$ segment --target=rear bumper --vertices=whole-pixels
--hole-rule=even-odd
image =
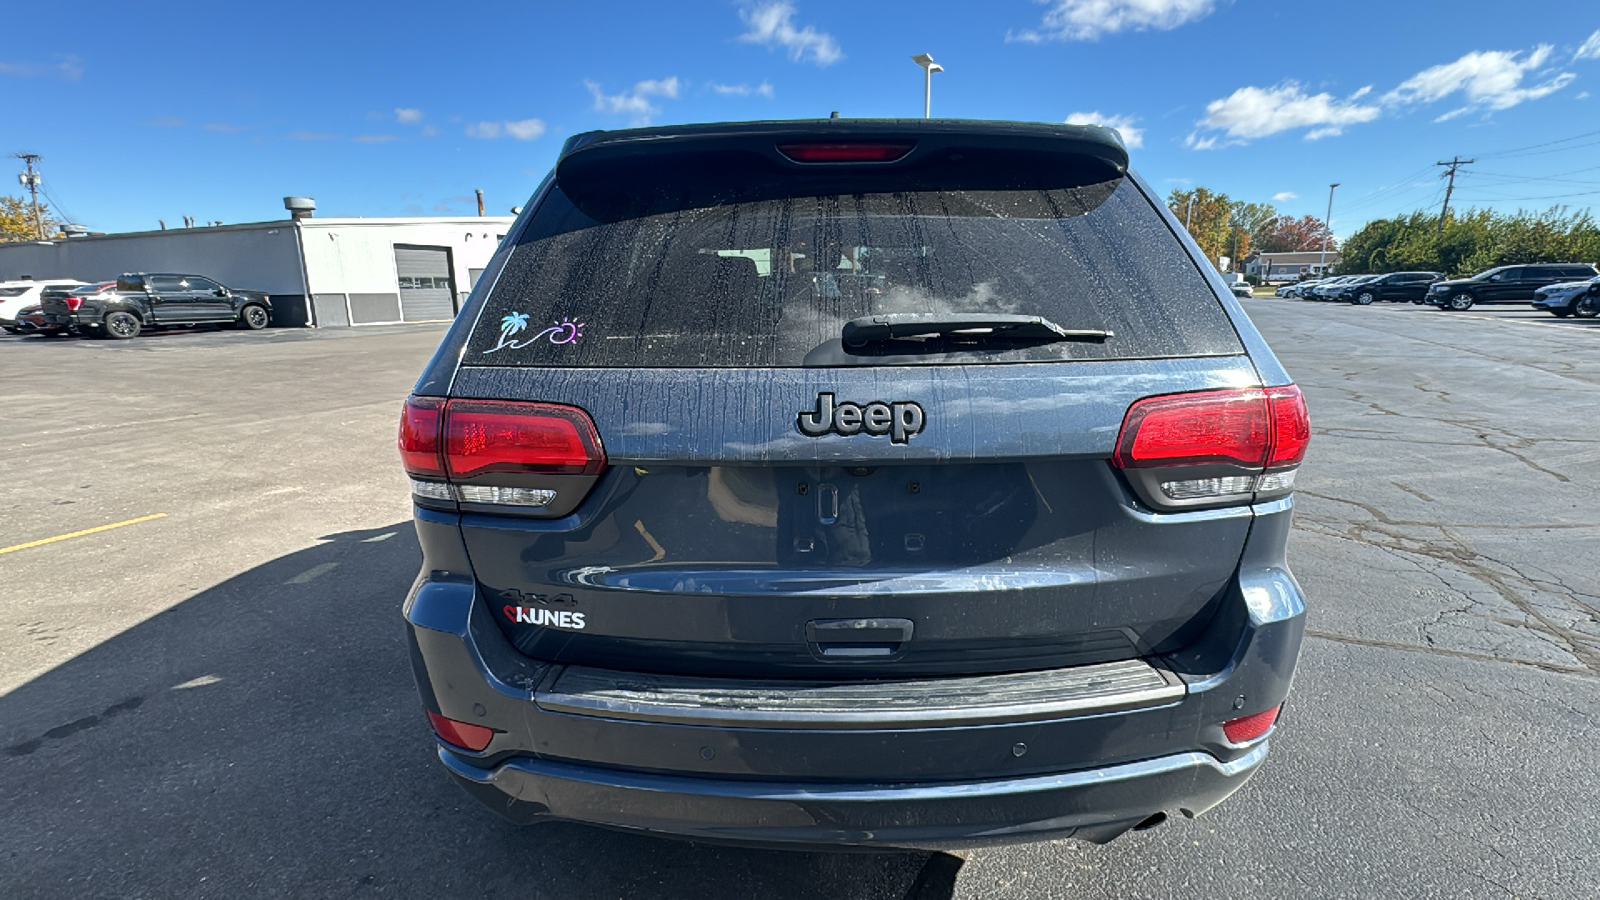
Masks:
[[[703,840],[770,845],[953,848],[1060,837],[1105,841],[1160,812],[1203,813],[1238,789],[1264,761],[1270,736],[1248,746],[1231,745],[1221,731],[1222,722],[1283,704],[1289,692],[1304,628],[1304,599],[1283,558],[1293,503],[1284,500],[1258,505],[1239,569],[1200,638],[1179,653],[1148,660],[1180,689],[1134,707],[957,722],[888,720],[874,727],[756,723],[741,727],[685,707],[682,722],[654,713],[584,710],[552,701],[564,668],[529,658],[510,645],[475,586],[455,516],[418,511],[417,525],[426,560],[404,608],[413,667],[425,707],[449,718],[490,727],[497,732],[482,753],[439,742],[439,758],[468,792],[513,822],[568,820]]]
[[[1226,764],[1205,753],[1193,752],[1079,772],[976,782],[871,785],[717,780],[608,770],[523,757],[487,769],[442,747],[438,756],[463,788],[513,822],[528,823],[551,818],[723,843],[952,849],[1075,836],[1093,840],[1109,839],[1162,810],[1176,808],[1191,816],[1207,811],[1243,785],[1265,759],[1269,747],[1264,742],[1240,758]]]

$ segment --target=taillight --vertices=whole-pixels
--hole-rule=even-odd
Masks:
[[[399,434],[399,448],[404,468],[412,477],[412,493],[419,499],[540,509],[551,506],[559,496],[557,484],[527,484],[528,476],[594,476],[606,469],[604,450],[592,420],[581,408],[539,403],[410,397],[405,404]]]
[[[64,299],[66,307],[69,311],[77,311],[82,304],[83,298],[78,296],[67,295]]]
[[[1233,744],[1245,744],[1261,738],[1274,726],[1282,706],[1276,706],[1267,710],[1227,721],[1222,726],[1226,739]]]
[[[915,146],[911,142],[830,142],[810,143],[784,143],[776,147],[781,153],[794,162],[809,163],[883,162],[896,161],[906,156]]]
[[[483,726],[451,719],[430,711],[427,713],[431,726],[440,739],[473,752],[479,752],[487,747],[495,733],[493,729]]]
[[[1277,387],[1207,391],[1143,398],[1130,406],[1119,434],[1113,465],[1124,470],[1143,496],[1155,505],[1186,506],[1242,501],[1262,495],[1286,495],[1293,487],[1296,468],[1303,459],[1310,439],[1310,424],[1303,396],[1295,385]]]
[[[545,404],[495,401],[453,400],[448,402],[445,429],[445,461],[449,478],[456,479],[494,473],[594,475],[604,467],[604,458],[597,432],[587,414],[575,408]]]
[[[436,477],[441,478],[445,475],[440,443],[440,437],[445,401],[439,398],[413,397],[406,400],[399,432],[399,448],[404,468],[413,476]]]
[[[1114,462],[1121,468],[1134,468],[1211,463],[1232,463],[1244,466],[1261,466],[1269,440],[1269,421],[1263,392],[1226,390],[1147,398],[1134,402],[1125,417]]]

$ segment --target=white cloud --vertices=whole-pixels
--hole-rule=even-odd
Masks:
[[[1135,125],[1136,119],[1128,116],[1103,114],[1098,111],[1092,112],[1073,112],[1065,120],[1065,124],[1074,125],[1100,125],[1115,129],[1121,133],[1125,145],[1130,148],[1142,147],[1144,129]]]
[[[1219,0],[1036,0],[1050,5],[1039,27],[1007,35],[1008,40],[1036,43],[1051,40],[1096,40],[1102,36],[1123,31],[1170,30],[1207,16],[1216,9]]]
[[[394,111],[396,121],[401,124],[418,124],[423,118],[423,114],[421,110],[416,108],[396,108]]]
[[[505,137],[527,141],[534,140],[542,136],[546,129],[545,122],[536,118],[514,121],[482,121],[468,125],[464,131],[467,136],[482,139],[494,139]],[[432,136],[431,126],[423,128],[422,135]]]
[[[1596,30],[1580,47],[1573,57],[1574,61],[1586,59],[1600,59],[1600,30]]]
[[[55,77],[70,81],[78,81],[84,73],[81,58],[76,55],[57,55],[58,62],[50,64],[9,63],[0,61],[0,75],[12,75],[22,77]]]
[[[545,131],[546,127],[544,122],[536,117],[518,121],[508,121],[504,123],[504,128],[508,136],[519,140],[528,141],[538,139]]]
[[[387,134],[373,134],[369,135],[359,135],[351,139],[357,143],[364,143],[369,144],[386,143],[398,139],[397,135]]]
[[[1380,107],[1359,102],[1372,88],[1366,87],[1341,100],[1328,93],[1310,95],[1296,82],[1286,81],[1270,88],[1244,87],[1225,98],[1207,104],[1205,117],[1197,123],[1198,129],[1187,138],[1186,145],[1197,150],[1243,143],[1284,131],[1304,128],[1310,129],[1305,138],[1312,140],[1341,133],[1345,126],[1375,120],[1381,111]],[[1218,133],[1204,134],[1202,129]]]
[[[1525,54],[1520,51],[1478,51],[1467,53],[1455,61],[1423,70],[1383,96],[1382,103],[1393,105],[1408,105],[1433,102],[1460,94],[1466,104],[1440,117],[1439,121],[1482,108],[1501,110],[1553,93],[1569,84],[1576,76],[1571,73],[1560,73],[1541,83],[1523,87],[1524,76],[1546,65],[1553,53],[1552,45],[1540,45]]]
[[[745,96],[758,95],[770,99],[774,97],[774,91],[770,83],[763,81],[760,85],[752,86],[748,84],[726,85],[712,82],[709,86],[715,93],[726,96]]]
[[[651,117],[662,111],[650,98],[677,98],[680,88],[680,81],[675,75],[664,79],[638,81],[631,90],[616,94],[605,94],[600,84],[585,80],[585,85],[594,98],[594,110],[606,113],[631,115],[635,125],[648,124]]]
[[[1298,198],[1298,194],[1291,191],[1283,191],[1273,195],[1271,199],[1276,202],[1284,202],[1293,200]]]
[[[739,37],[739,41],[767,46],[780,46],[787,49],[790,59],[797,62],[810,62],[825,67],[843,58],[843,53],[834,37],[809,25],[799,29],[794,26],[795,7],[789,2],[761,2],[741,10],[740,16],[749,28]]]

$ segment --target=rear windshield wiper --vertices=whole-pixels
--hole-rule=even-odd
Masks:
[[[976,313],[958,314],[891,314],[864,316],[851,320],[842,327],[841,339],[844,347],[853,348],[892,341],[982,343],[990,342],[1051,343],[1067,341],[1102,342],[1113,336],[1113,332],[1101,329],[1067,329],[1041,316]]]

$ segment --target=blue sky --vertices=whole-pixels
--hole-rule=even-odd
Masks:
[[[1480,160],[1457,181],[1457,202],[1506,208],[1587,207],[1600,199],[1600,7],[1591,0],[1520,3],[1349,0],[1335,5],[1245,0],[999,0],[985,2],[772,2],[404,3],[13,3],[0,62],[0,153],[39,152],[48,193],[71,219],[105,232],[154,228],[158,219],[237,222],[281,218],[284,194],[314,195],[321,216],[470,214],[479,187],[494,214],[524,202],[571,133],[639,124],[821,116],[912,117],[922,113],[922,73],[909,56],[928,51],[947,71],[934,75],[934,116],[1059,121],[1078,116],[1125,127],[1136,168],[1163,189],[1198,183],[1248,201],[1274,202],[1284,213],[1323,215],[1330,182],[1339,182],[1334,229],[1344,235],[1371,218],[1437,205],[1444,187],[1434,162],[1457,155]]]

